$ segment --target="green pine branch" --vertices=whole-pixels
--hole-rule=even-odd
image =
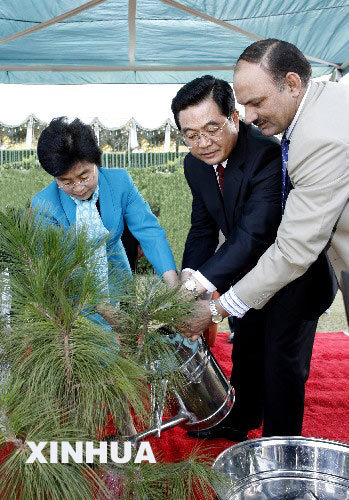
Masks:
[[[119,434],[127,437],[132,426],[131,409],[140,428],[145,428],[149,419],[149,385],[167,377],[170,390],[183,383],[174,337],[184,318],[189,315],[193,304],[177,290],[168,288],[157,276],[137,276],[130,281],[116,273],[110,276],[110,297],[106,296],[104,284],[98,278],[93,258],[95,248],[107,241],[91,241],[84,232],[77,232],[48,224],[30,209],[0,211],[0,267],[9,269],[12,305],[11,309],[10,328],[0,327],[0,365],[8,368],[2,382],[0,398],[0,447],[6,444],[12,448],[0,467],[0,496],[9,499],[59,499],[72,498],[79,500],[108,497],[104,480],[110,472],[116,470],[121,479],[124,498],[147,500],[173,498],[189,499],[192,491],[202,491],[205,498],[211,498],[209,487],[214,475],[209,465],[199,457],[175,464],[158,463],[140,466],[132,463],[117,469],[113,464],[95,470],[85,464],[25,464],[29,451],[25,441],[83,441],[100,439],[110,416]]]

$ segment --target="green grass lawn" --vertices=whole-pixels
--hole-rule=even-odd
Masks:
[[[24,207],[32,198],[35,194],[46,186],[52,181],[52,177],[47,174],[43,169],[5,169],[0,171],[0,209],[3,210],[6,206],[15,207]]]
[[[145,169],[130,169],[129,172],[138,188],[144,197],[149,203],[154,211],[158,208],[160,209],[159,220],[160,224],[166,229],[167,237],[176,261],[177,267],[181,268],[181,263],[185,240],[190,226],[191,204],[192,199],[190,190],[186,182],[182,168],[178,168],[174,173],[158,172],[150,173]]]
[[[339,332],[343,331],[348,332],[348,326],[345,313],[343,298],[342,293],[338,291],[334,301],[329,310],[329,314],[324,314],[320,317],[318,325],[317,331],[322,332]]]

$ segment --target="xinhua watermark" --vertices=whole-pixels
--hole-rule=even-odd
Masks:
[[[25,442],[31,450],[31,454],[25,463],[33,463],[37,461],[41,463],[69,463],[73,462],[78,463],[91,463],[99,462],[100,464],[107,463],[111,461],[118,464],[124,464],[132,461],[137,464],[143,462],[156,463],[155,458],[150,443],[146,441],[141,442],[137,450],[133,446],[131,441],[119,442],[109,442],[104,441],[97,443],[90,441],[78,441],[73,444],[67,441],[53,441],[47,442],[43,441],[36,443],[32,441]]]

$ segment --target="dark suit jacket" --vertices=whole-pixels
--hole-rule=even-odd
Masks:
[[[229,156],[224,175],[224,196],[221,195],[214,168],[188,154],[184,161],[184,172],[193,196],[191,226],[187,238],[183,257],[182,268],[191,268],[199,271],[222,292],[226,291],[229,287],[255,265],[258,259],[273,242],[281,219],[281,151],[277,139],[263,136],[256,127],[240,122],[240,126],[237,143]],[[221,229],[227,241],[215,252],[218,242],[218,234]]]
[[[263,136],[256,127],[240,122],[240,126],[237,144],[229,156],[224,176],[224,192],[222,198],[215,173],[214,168],[188,154],[184,162],[184,172],[193,196],[191,226],[185,245],[182,267],[198,270],[222,293],[248,272],[257,262],[266,249],[274,242],[281,219],[281,151],[277,138]],[[326,256],[323,252],[305,274],[276,294],[274,301],[307,319],[317,319],[330,305],[335,295],[336,290],[331,269]],[[219,229],[223,231],[226,241],[216,253]]]

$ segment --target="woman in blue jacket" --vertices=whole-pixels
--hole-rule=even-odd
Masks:
[[[32,205],[48,222],[68,228],[75,225],[76,229],[83,228],[91,239],[99,239],[108,234],[107,242],[96,250],[97,268],[100,277],[108,290],[108,273],[113,269],[130,276],[131,270],[121,239],[125,220],[131,232],[140,243],[145,255],[159,275],[169,284],[175,285],[178,279],[174,259],[166,238],[165,230],[161,227],[127,172],[122,169],[107,169],[100,167],[102,152],[99,148],[92,128],[77,119],[70,123],[65,116],[52,120],[48,127],[44,129],[39,138],[37,151],[40,164],[55,180],[33,198]]]

